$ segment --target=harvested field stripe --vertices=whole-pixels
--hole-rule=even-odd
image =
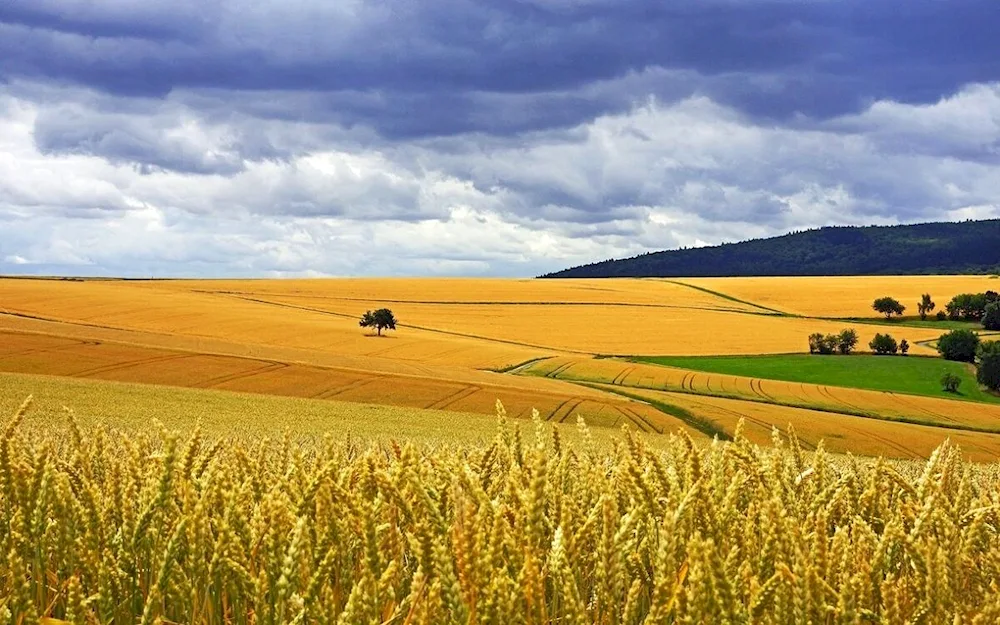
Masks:
[[[546,377],[552,378],[556,378],[565,372],[572,367],[576,363],[572,361],[558,367],[552,371],[546,374]]]
[[[918,459],[925,457],[920,454],[907,447],[904,446],[897,441],[887,437],[875,434],[870,431],[851,427],[846,428],[861,435],[881,442],[891,448],[898,450],[907,457]]]
[[[585,401],[582,399],[577,399],[575,403],[570,406],[566,411],[566,414],[562,415],[558,420],[559,423],[562,423],[573,414],[573,411],[577,409]]]
[[[629,407],[622,407],[622,411],[627,415],[631,415],[633,421],[640,430],[648,432],[655,432],[659,434],[663,434],[663,428],[658,427],[640,414]]]
[[[453,404],[482,390],[480,387],[474,385],[463,388],[456,392],[444,398],[434,402],[426,407],[428,409],[443,409]]]
[[[290,366],[288,363],[282,363],[274,362],[256,369],[222,376],[203,381],[195,385],[195,388],[210,388],[217,385],[248,378],[261,374],[286,368]]]
[[[907,398],[905,394],[889,392],[887,393],[900,403],[905,405],[910,408],[936,418],[946,420],[946,421],[957,422],[955,419],[947,415],[932,411]]]
[[[340,394],[359,388],[382,378],[379,376],[372,376],[356,380],[348,384],[325,391],[318,394],[313,398],[320,399],[327,399]]]
[[[683,377],[681,383],[681,388],[685,390],[689,390],[693,391],[693,388],[689,388],[688,383],[690,378],[695,375],[692,373],[686,373]]]
[[[546,421],[550,421],[554,419],[561,409],[569,403],[573,401],[576,398],[568,398],[562,402],[554,409],[553,409],[545,419]]]
[[[583,403],[583,400],[578,398],[573,398],[564,404],[565,408],[565,413],[557,417],[554,413],[552,419],[560,423],[564,422],[572,413],[576,409]]]
[[[774,399],[765,393],[762,388],[762,381],[758,378],[751,378],[750,381],[751,390],[758,396],[765,400],[770,401],[774,401]]]
[[[612,384],[622,385],[624,381],[635,369],[635,367],[629,367],[624,369],[613,379]]]
[[[17,357],[34,354],[53,353],[64,350],[87,346],[95,346],[100,344],[100,342],[94,341],[88,341],[74,340],[73,343],[56,347],[40,348],[22,350],[17,352],[11,352],[0,354],[0,359]]]
[[[170,354],[131,361],[121,362],[94,368],[70,374],[70,377],[88,377],[94,375],[98,375],[114,371],[122,370],[144,365],[177,360],[191,357],[191,354]]]

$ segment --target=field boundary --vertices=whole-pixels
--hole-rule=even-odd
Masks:
[[[718,291],[672,279],[662,279],[662,281],[700,291],[727,300],[754,307],[767,312],[768,316],[800,317],[800,315],[794,315],[777,309],[771,308]]]

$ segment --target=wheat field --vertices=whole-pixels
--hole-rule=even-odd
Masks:
[[[931,291],[940,301],[951,292],[987,288],[991,283],[979,276],[856,279],[600,280],[399,279],[275,280],[161,280],[153,281],[0,279],[0,372],[53,375],[68,378],[162,385],[489,415],[500,398],[512,418],[527,418],[535,408],[544,420],[569,424],[581,413],[593,426],[617,428],[626,423],[638,431],[654,433],[683,429],[693,436],[732,435],[735,420],[718,418],[719,409],[675,395],[661,407],[620,393],[633,388],[712,396],[746,402],[735,411],[747,417],[771,409],[775,426],[783,407],[808,409],[817,426],[802,432],[837,432],[835,448],[899,456],[926,455],[955,431],[998,432],[997,406],[919,396],[747,378],[624,362],[604,355],[690,355],[802,353],[809,333],[840,331],[845,322],[784,315],[775,311],[811,311],[820,316],[863,313],[855,304],[883,292]],[[885,426],[860,418],[871,417],[930,427],[929,431],[912,429],[915,443],[896,448],[872,444],[871,431]],[[356,324],[360,311],[389,305],[400,319],[399,330],[387,337],[370,336]],[[934,328],[903,327],[892,332],[911,341],[913,353],[934,353],[928,343],[941,332]],[[853,322],[863,345],[885,326]],[[965,444],[968,453],[985,460],[987,452]],[[696,420],[703,417],[717,426],[701,427]]]
[[[1000,280],[983,275],[963,276],[875,276],[823,277],[700,278],[684,279],[685,283],[724,292],[730,295],[789,313],[808,316],[853,318],[873,316],[872,303],[875,298],[886,296],[894,297],[907,307],[906,315],[917,315],[916,306],[922,294],[930,293],[936,304],[935,312],[943,309],[952,297],[961,293],[976,293],[1000,290]]]
[[[794,433],[762,449],[737,432],[733,443],[698,446],[685,436],[662,437],[658,449],[626,432],[614,447],[596,444],[583,423],[573,444],[540,421],[518,429],[499,412],[495,437],[480,444],[423,446],[338,439],[236,439],[206,436],[200,429],[115,431],[66,416],[64,424],[34,423],[27,403],[5,425],[0,441],[0,543],[6,562],[0,577],[0,620],[11,623],[239,623],[579,624],[728,623],[995,623],[1000,617],[1000,545],[996,467],[965,464],[956,449],[942,445],[925,464],[865,462],[804,450]]]

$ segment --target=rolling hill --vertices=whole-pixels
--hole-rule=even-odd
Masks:
[[[627,259],[609,260],[546,274],[545,278],[769,276],[903,275],[922,274],[979,274],[1000,272],[1000,219],[992,220],[917,224],[896,226],[830,227],[788,234],[783,236],[706,247],[655,252]]]

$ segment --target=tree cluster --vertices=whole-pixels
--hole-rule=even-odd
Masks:
[[[858,336],[856,331],[852,329],[844,329],[838,334],[827,334],[817,333],[811,334],[808,338],[810,353],[826,355],[838,353],[846,355],[853,351],[858,342]]]
[[[981,341],[980,337],[972,330],[960,329],[942,335],[938,341],[938,351],[945,359],[976,364],[977,381],[984,386],[994,391],[1000,390],[1000,341]]]
[[[903,339],[897,343],[896,339],[887,333],[885,334],[876,334],[869,344],[869,347],[875,355],[894,355],[899,354],[906,356],[909,350],[909,344],[907,340]]]
[[[1000,304],[1000,294],[993,290],[982,293],[967,293],[956,295],[945,307],[949,318],[955,320],[984,321],[988,313],[988,308],[992,308],[994,318],[998,313],[998,304]],[[1000,320],[998,320],[998,329],[1000,329]]]
[[[946,305],[944,310],[938,311],[936,318],[939,322],[948,319],[981,322],[985,330],[1000,330],[1000,295],[995,291],[987,291],[983,293],[967,293],[954,296]],[[886,296],[874,300],[872,307],[875,311],[885,315],[888,321],[894,316],[902,316],[907,307],[894,298]],[[929,314],[935,310],[936,304],[933,300],[931,295],[924,293],[917,305],[917,310],[921,320],[926,320]]]

